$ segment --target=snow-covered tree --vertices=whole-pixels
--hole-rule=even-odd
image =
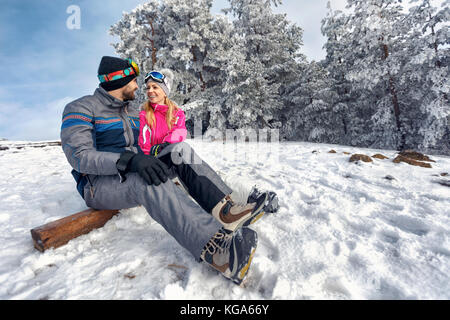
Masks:
[[[279,114],[283,107],[281,94],[283,86],[294,78],[297,60],[300,56],[298,51],[301,45],[302,31],[298,26],[289,22],[284,14],[274,14],[271,5],[281,4],[281,0],[230,0],[230,7],[226,11],[234,16],[234,30],[239,39],[235,40],[228,62],[225,67],[227,77],[224,89],[225,97],[225,107],[227,111],[227,126],[233,128],[248,127],[252,128],[275,127],[280,125]]]
[[[288,117],[286,123],[282,131],[284,137],[290,140],[302,140],[326,143],[340,143],[344,130],[341,120],[338,116],[341,112],[337,111],[344,106],[338,104],[334,105],[329,102],[333,100],[329,95],[334,93],[329,89],[331,82],[326,70],[321,64],[314,61],[304,65],[300,73],[301,75],[297,80],[292,83],[292,87],[288,87],[288,95],[291,99],[290,103],[292,107],[284,112]]]
[[[406,12],[400,0],[371,0],[367,1],[347,0],[349,13],[330,12],[323,22],[322,31],[327,38],[326,48],[327,54],[324,64],[329,74],[331,91],[329,104],[344,106],[339,110],[345,110],[346,135],[342,142],[357,145],[401,149],[412,148],[437,150],[446,145],[445,139],[449,135],[448,70],[448,21],[449,17],[448,0],[440,10],[434,8],[429,0],[413,0],[420,3]]]
[[[167,42],[166,38],[163,34],[160,26],[162,25],[161,21],[163,17],[161,13],[160,0],[150,0],[138,6],[129,13],[124,13],[122,19],[120,20],[110,28],[110,35],[118,37],[119,41],[112,44],[118,54],[124,58],[131,58],[138,63],[142,73],[145,73],[156,68],[158,60],[158,50],[166,46]],[[134,104],[139,105],[146,99],[145,94],[145,88],[143,84],[144,75],[138,78],[139,89],[137,94],[137,98]]]
[[[402,107],[399,98],[399,89],[398,80],[405,55],[402,49],[403,44],[402,35],[408,32],[401,23],[403,16],[402,12],[403,8],[400,4],[401,0],[372,0],[366,1],[348,0],[348,7],[353,9],[353,13],[349,16],[346,35],[353,46],[347,49],[346,59],[353,62],[346,76],[351,80],[355,89],[368,93],[360,96],[369,108],[364,111],[371,115],[370,131],[365,135],[365,139],[372,147],[393,147],[397,149],[404,149],[407,134],[403,120]]]
[[[365,144],[361,141],[365,127],[365,123],[370,119],[370,113],[362,111],[368,109],[366,101],[359,98],[366,92],[356,88],[346,76],[348,71],[352,68],[353,60],[348,56],[354,53],[349,48],[355,47],[347,35],[349,22],[349,17],[340,11],[333,11],[328,1],[328,12],[326,17],[322,21],[321,31],[327,40],[324,46],[326,53],[326,57],[322,63],[327,73],[327,80],[326,87],[321,90],[327,91],[324,101],[335,111],[330,116],[335,118],[335,122],[334,130],[339,129],[340,137],[337,143],[355,145]],[[336,131],[335,136],[339,135]]]
[[[139,64],[144,74],[152,70],[160,68],[168,68],[173,70],[175,75],[174,92],[173,99],[183,104],[193,100],[208,97],[208,89],[213,88],[223,81],[221,65],[228,40],[225,35],[228,29],[224,20],[220,17],[216,22],[210,11],[212,4],[212,0],[168,0],[162,1],[152,0],[139,6],[129,13],[125,13],[120,21],[110,28],[111,34],[119,37],[119,42],[113,45],[117,52],[124,57],[133,57]],[[145,98],[144,90],[140,90],[139,104]]]
[[[228,28],[223,25],[224,21],[215,22],[211,12],[212,0],[165,0],[163,4],[162,14],[164,18],[162,29],[168,40],[168,45],[161,49],[160,65],[176,70],[180,76],[179,90],[184,94],[184,102],[210,97],[206,93],[209,89],[223,82],[223,74],[221,70],[222,57],[227,49],[227,39],[224,35]],[[224,26],[224,30],[219,28]]]
[[[405,87],[405,94],[410,106],[417,106],[411,116],[411,129],[413,133],[407,143],[412,146],[418,146],[420,149],[446,153],[450,153],[450,138],[449,134],[450,116],[449,92],[450,88],[449,71],[449,58],[450,50],[448,46],[450,44],[449,29],[450,12],[449,1],[443,3],[441,9],[434,6],[430,0],[414,0],[410,2],[417,4],[410,9],[405,22],[411,27],[411,31],[408,35],[406,56],[408,60],[401,77],[402,83]]]

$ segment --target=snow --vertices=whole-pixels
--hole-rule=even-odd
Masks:
[[[76,191],[70,169],[60,146],[16,149],[17,141],[2,141],[2,146],[11,146],[8,150],[0,151],[0,197],[2,205],[0,209],[0,299],[289,299],[450,299],[450,188],[437,182],[449,182],[449,177],[440,175],[450,171],[450,158],[445,156],[430,156],[435,162],[431,169],[392,163],[397,151],[298,142],[274,144],[231,144],[189,140],[190,145],[212,166],[236,192],[235,199],[243,198],[253,185],[276,192],[280,199],[280,210],[274,214],[268,214],[252,226],[259,234],[259,244],[247,279],[242,287],[236,286],[204,263],[199,263],[140,207],[123,210],[103,227],[73,240],[65,246],[42,253],[33,248],[30,229],[85,209],[85,204]],[[350,155],[343,152],[371,155],[381,153],[391,159],[374,159],[373,163],[349,163]],[[327,153],[333,148],[337,153]]]

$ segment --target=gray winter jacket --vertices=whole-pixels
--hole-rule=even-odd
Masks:
[[[138,145],[139,127],[139,111],[129,107],[128,102],[121,101],[108,94],[103,88],[98,87],[93,95],[85,96],[67,104],[63,112],[61,132],[61,141],[64,152],[73,169],[72,174],[77,182],[77,189],[83,197],[83,188],[87,181],[86,174],[95,175],[118,175],[116,163],[123,151],[128,150],[138,153],[142,151]]]

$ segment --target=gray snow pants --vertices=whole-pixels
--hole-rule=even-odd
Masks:
[[[167,164],[172,174],[171,179],[177,175],[195,202],[171,180],[157,186],[149,185],[136,173],[128,173],[125,181],[121,183],[118,175],[110,176],[103,176],[89,175],[89,180],[84,189],[84,199],[89,207],[97,209],[122,209],[131,208],[143,205],[152,218],[164,227],[167,232],[174,237],[179,244],[186,249],[199,261],[201,253],[205,245],[222,226],[211,214],[212,208],[222,199],[232,191],[209,165],[198,157],[194,150],[185,141],[167,146],[158,156],[160,160]]]

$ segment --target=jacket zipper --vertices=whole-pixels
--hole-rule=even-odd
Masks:
[[[122,107],[123,110],[126,115],[124,116],[122,111],[120,114],[120,115],[124,123],[124,133],[126,132],[127,134],[125,134],[125,138],[127,138],[127,135],[128,135],[130,147],[133,152],[137,152],[137,150],[135,150],[134,143],[134,137],[133,132],[128,120],[128,115],[127,106]]]
[[[157,122],[159,121],[156,121],[156,111],[158,107],[158,105],[155,105],[154,111],[155,115],[155,127],[154,132],[156,133],[157,131]],[[156,141],[152,141],[151,139],[151,145],[152,147],[155,143],[156,145]],[[151,136],[155,136],[155,134],[153,135]]]

